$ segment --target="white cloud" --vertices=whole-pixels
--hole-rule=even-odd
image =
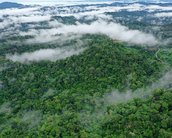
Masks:
[[[11,54],[6,55],[6,58],[13,61],[14,62],[28,63],[33,61],[37,62],[42,61],[54,61],[67,58],[68,57],[75,55],[77,55],[83,51],[84,51],[84,48],[76,49],[72,48],[74,49],[69,48],[71,49],[57,48],[59,49],[42,49],[32,52],[27,52],[20,55],[19,54],[9,55]]]
[[[121,40],[122,41],[129,42],[137,44],[148,44],[153,45],[157,43],[156,39],[152,36],[153,35],[143,33],[137,30],[130,30],[126,27],[116,23],[110,22],[112,23],[103,22],[105,21],[102,21],[98,22],[94,22],[91,24],[90,25],[86,24],[70,25],[68,26],[66,25],[58,29],[57,32],[59,34],[68,34],[72,33],[77,34],[104,34],[108,36],[113,39]]]
[[[138,11],[146,11],[150,12],[159,11],[168,11],[172,10],[172,7],[168,6],[151,5],[147,6],[146,6],[142,4],[127,4],[129,5],[112,6],[93,6],[93,5],[85,7],[83,9],[79,7],[75,6],[77,7],[70,7],[70,8],[65,7],[61,8],[64,10],[61,12],[56,9],[52,9],[55,11],[60,15],[58,16],[73,16],[77,18],[88,15],[96,15],[103,14],[107,12],[118,12],[124,10],[131,12]]]
[[[10,20],[5,20],[1,22],[0,23],[0,29],[3,29],[7,27],[11,24],[9,21]]]
[[[16,9],[18,8],[8,9],[0,10],[0,17],[2,17],[4,15],[12,15],[10,16],[14,15],[16,16],[23,15],[32,15],[34,11],[35,14],[38,13],[36,14],[40,13],[38,11],[40,7],[30,7],[28,8]]]
[[[172,17],[172,12],[161,12],[163,13],[158,13],[153,16],[160,17]]]
[[[52,37],[54,40],[57,34],[57,36],[61,35],[65,37],[66,37],[73,34],[79,35],[90,34],[101,34],[106,35],[113,39],[122,41],[136,44],[149,45],[155,45],[159,42],[158,41],[153,35],[144,33],[138,30],[131,30],[126,27],[116,23],[112,22],[109,23],[102,20],[100,20],[89,24],[82,24],[78,23],[77,25],[65,25],[63,24],[59,27],[50,29],[42,30],[36,31],[38,30],[31,30],[27,33],[30,34],[36,35],[35,36],[34,40],[40,40],[44,41],[45,40],[43,39],[52,41]]]
[[[147,34],[137,30],[131,30],[124,26],[111,22],[109,21],[115,20],[109,15],[104,14],[107,12],[117,12],[122,10],[133,11],[140,11],[145,10],[149,11],[162,10],[169,10],[172,8],[168,6],[166,7],[155,5],[146,6],[142,4],[125,4],[121,6],[98,6],[94,5],[82,7],[77,6],[65,7],[59,7],[57,6],[47,7],[42,10],[40,6],[36,7],[20,9],[10,9],[0,10],[0,16],[9,15],[8,17],[4,18],[4,22],[0,22],[0,29],[6,28],[6,32],[0,34],[0,37],[3,37],[9,33],[10,34],[15,31],[21,35],[31,35],[35,36],[33,43],[34,42],[45,42],[54,41],[59,39],[58,34],[61,34],[67,36],[70,34],[77,34],[81,35],[86,34],[103,34],[115,39],[136,44],[141,44],[154,45],[158,43],[155,37],[150,34]],[[88,24],[66,25],[60,23],[60,18],[57,22],[54,18],[52,22],[51,20],[52,16],[63,16],[61,17],[69,16],[73,16],[77,19],[84,17],[85,20],[90,20],[95,19],[100,21],[94,22],[89,25]],[[33,22],[36,24],[28,25],[30,29],[28,32],[20,32],[19,30],[21,27],[20,23],[29,23]],[[52,29],[37,29],[35,30],[31,28],[43,28],[46,26],[39,26],[38,22],[42,21],[49,21],[47,27]],[[163,12],[164,13],[159,13],[155,14],[156,17],[165,16],[171,17],[171,13],[167,13]],[[141,16],[137,21],[142,21]],[[31,42],[33,39],[26,41],[27,42]],[[9,29],[12,30],[10,33]],[[12,25],[11,27],[10,29],[10,25]]]
[[[50,15],[44,16],[43,15],[41,16],[39,11],[39,7],[33,7],[29,8],[25,8],[19,9],[16,8],[12,9],[8,9],[0,10],[0,18],[4,21],[0,22],[0,29],[2,29],[8,27],[13,24],[14,24],[15,28],[16,26],[16,25],[20,23],[35,22],[42,21],[50,19],[51,16]],[[4,16],[9,16],[7,17],[2,17]]]
[[[30,16],[25,16],[13,17],[9,18],[15,23],[26,23],[37,22],[48,21],[52,18],[51,17],[50,15],[43,16],[39,15],[32,15]]]
[[[147,10],[154,12],[155,10],[162,11],[168,11],[172,10],[172,7],[170,6],[166,6],[152,5],[148,5],[150,6],[145,6],[145,9],[149,9]]]

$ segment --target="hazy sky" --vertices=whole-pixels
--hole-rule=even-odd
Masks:
[[[61,4],[66,4],[64,5],[69,4],[70,6],[70,4],[85,3],[100,3],[104,2],[102,3],[106,2],[104,3],[108,2],[112,2],[116,0],[0,0],[0,2],[4,2],[6,1],[11,2],[15,2],[25,4],[37,4],[46,5]]]
[[[136,2],[140,1],[149,2],[163,2],[165,1],[172,2],[172,0],[0,0],[0,2],[4,2],[6,1],[11,2],[15,2],[25,4],[31,4],[46,5],[55,5],[53,4],[60,5],[65,5],[80,4],[87,4],[92,3],[90,4],[105,3],[111,3],[116,1],[129,2]]]

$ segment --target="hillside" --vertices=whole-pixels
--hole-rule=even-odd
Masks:
[[[111,93],[115,89],[119,89],[123,93],[129,89],[134,90],[147,86],[160,77],[160,71],[163,67],[162,63],[155,58],[154,54],[143,49],[131,48],[126,47],[122,44],[113,41],[103,36],[95,36],[94,41],[89,43],[89,48],[80,55],[54,62],[44,62],[38,63],[34,62],[28,65],[24,65],[19,63],[14,64],[6,70],[2,71],[2,75],[0,78],[3,82],[3,86],[1,89],[1,115],[2,121],[1,125],[2,137],[7,135],[10,137],[14,135],[21,137],[28,135],[29,137],[33,136],[37,137],[38,135],[34,133],[39,131],[39,136],[48,135],[59,137],[61,136],[78,137],[86,135],[91,136],[110,136],[115,128],[116,132],[115,131],[116,136],[120,136],[125,135],[120,128],[120,126],[116,126],[118,129],[111,125],[116,117],[112,116],[113,112],[123,112],[123,108],[128,107],[125,112],[132,114],[139,106],[138,112],[140,112],[141,108],[140,106],[147,106],[143,103],[150,104],[145,101],[150,101],[149,99],[133,101],[140,103],[134,107],[133,103],[125,105],[119,105],[115,109],[116,105],[114,102],[114,107],[105,102],[101,101],[106,95]],[[99,117],[94,119],[94,115],[98,113],[101,117],[102,112],[107,112],[105,118],[104,116],[98,125],[96,121]],[[125,130],[127,135],[142,134],[135,123],[137,129],[136,132],[129,133],[129,128]],[[153,128],[149,128],[149,132],[144,132],[144,135],[150,136],[157,132]],[[168,106],[169,103],[169,109],[162,109],[162,113],[171,110],[169,101],[164,101],[163,105]],[[124,121],[129,117],[124,114],[116,115],[117,117],[122,116]],[[84,120],[82,123],[83,116],[89,119],[93,115],[92,120]],[[158,104],[160,99],[155,99],[155,106]],[[169,135],[167,130],[164,128],[162,133],[168,133],[165,135]],[[142,118],[142,114],[138,114],[137,116]],[[155,123],[154,120],[148,120],[152,123]],[[155,114],[150,111],[150,116]],[[163,134],[157,133],[158,137]],[[145,124],[144,129],[148,129]],[[165,126],[170,130],[170,126]],[[156,120],[158,123],[162,120]],[[121,108],[121,110],[119,106],[125,106]],[[101,134],[99,130],[103,130]],[[145,89],[145,96],[147,95]],[[151,107],[150,110],[154,110]],[[145,112],[149,109],[145,109]],[[65,120],[70,118],[70,120]]]

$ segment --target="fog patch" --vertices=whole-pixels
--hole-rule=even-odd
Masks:
[[[3,83],[0,79],[0,90],[3,86]]]
[[[42,49],[32,52],[27,52],[20,55],[21,54],[17,54],[11,55],[10,54],[6,55],[6,58],[13,61],[14,62],[26,63],[31,62],[48,61],[55,61],[67,58],[68,57],[75,55],[77,55],[84,51],[86,49],[82,48],[77,49],[71,48],[73,49],[69,48],[65,48],[67,49],[61,48],[57,48],[55,49]]]
[[[12,103],[8,102],[3,103],[0,107],[0,114],[5,113],[10,113],[12,109],[11,110],[10,104]]]
[[[150,6],[145,6],[145,8],[143,9],[150,11],[148,12],[161,11],[171,11],[172,9],[172,7],[171,6],[167,6],[153,5],[148,5]]]
[[[158,82],[153,83],[151,87],[152,89],[163,88],[167,88],[172,87],[172,70],[168,71],[167,73],[164,74],[166,75],[162,75],[164,76],[157,81]]]
[[[50,89],[41,97],[44,99],[48,98],[49,97],[54,95],[56,91],[52,89]]]
[[[10,21],[9,20],[5,20],[1,22],[0,23],[0,29],[3,29],[9,26],[10,25],[11,25]]]
[[[28,111],[24,112],[22,116],[21,121],[29,125],[27,126],[30,128],[35,126],[39,124],[42,119],[43,114],[42,113],[41,111]]]
[[[171,70],[169,71],[163,75],[160,79],[145,88],[140,88],[134,91],[130,90],[130,89],[125,92],[121,92],[117,90],[115,90],[111,93],[107,94],[104,95],[103,99],[109,106],[109,104],[113,104],[123,102],[127,102],[129,100],[136,98],[144,98],[153,94],[151,93],[157,89],[165,89],[172,88],[172,70]]]
[[[172,12],[160,12],[162,13],[158,13],[154,14],[154,16],[159,17],[172,17]]]

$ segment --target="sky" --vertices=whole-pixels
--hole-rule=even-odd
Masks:
[[[81,4],[83,3],[84,4],[89,4],[89,3],[93,4],[96,3],[94,4],[101,3],[111,3],[115,1],[116,0],[0,0],[0,2],[7,2],[5,1],[11,2],[15,2],[25,4],[30,4],[28,5],[32,4],[45,5],[52,5],[56,4],[61,5],[66,5],[79,4],[77,3]]]
[[[41,5],[71,5],[75,4],[73,5],[78,4],[91,4],[106,3],[111,3],[116,1],[131,2],[143,1],[146,2],[154,1],[155,2],[169,1],[171,0],[0,0],[0,2],[7,2],[5,1],[11,2],[15,2],[29,5],[32,4],[32,5],[36,4]]]

